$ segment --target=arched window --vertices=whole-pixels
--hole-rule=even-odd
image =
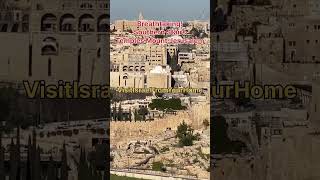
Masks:
[[[42,16],[41,21],[41,31],[54,31],[56,30],[56,26],[57,20],[56,16],[52,14],[46,14]]]
[[[66,32],[70,32],[75,31],[76,20],[74,16],[71,14],[63,14],[65,15],[61,16],[60,21],[60,31]]]
[[[98,32],[109,32],[110,28],[110,26],[108,20],[110,17],[109,15],[105,14],[101,15],[98,19],[97,24],[97,28]]]
[[[123,77],[123,79],[128,79],[128,74],[124,74]]]
[[[57,55],[57,49],[52,45],[44,45],[46,46],[42,47],[41,52],[42,55]]]
[[[89,14],[86,14],[82,15],[79,19],[79,31],[84,32],[93,32],[94,30],[94,17],[91,15]]]

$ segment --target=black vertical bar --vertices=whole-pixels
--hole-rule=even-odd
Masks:
[[[214,105],[214,99],[211,95],[213,84],[216,83],[216,71],[215,54],[213,53],[214,51],[214,36],[215,24],[214,20],[215,20],[214,14],[215,16],[215,11],[217,7],[218,0],[211,0],[210,3],[210,98],[210,126],[211,132],[214,131],[213,123],[214,119],[214,113],[213,115],[214,110],[213,107],[214,109],[213,103]],[[210,179],[213,179],[214,163],[213,161],[214,147],[215,149],[214,144],[211,134],[210,139]]]
[[[29,77],[32,76],[32,45],[29,45],[29,58],[28,69],[28,73]]]
[[[78,55],[77,70],[77,79],[80,83],[81,73],[81,47],[78,51]]]

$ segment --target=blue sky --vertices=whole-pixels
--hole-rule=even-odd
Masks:
[[[133,20],[138,18],[139,13],[141,10],[146,20],[147,19],[159,20],[168,21],[177,21],[196,20],[194,19],[203,20],[209,20],[209,16],[210,8],[209,6],[210,0],[110,0],[111,6],[111,21],[113,22],[114,20],[121,19]]]

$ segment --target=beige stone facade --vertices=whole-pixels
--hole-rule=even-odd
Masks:
[[[0,38],[2,51],[0,64],[1,70],[0,79],[8,81],[37,80],[44,80],[54,82],[61,80],[67,81],[78,80],[83,83],[99,83],[108,81],[108,61],[106,60],[109,56],[107,40],[109,28],[109,5],[106,1],[98,0],[88,0],[84,1],[80,0],[74,1],[67,0],[51,1],[41,1],[33,0],[28,3],[24,2],[15,4],[17,11],[5,10],[12,13],[8,14],[6,19],[0,20],[0,30],[1,28]]]
[[[286,40],[285,44],[286,50],[286,61],[288,62],[311,63],[315,63],[320,62],[320,53],[318,50],[320,46],[320,22],[319,18],[314,17],[310,17],[298,18],[289,18],[288,22],[285,24],[284,31],[284,36]]]

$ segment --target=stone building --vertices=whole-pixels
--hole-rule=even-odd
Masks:
[[[127,46],[121,47],[121,51],[112,51],[111,56],[111,71],[110,73],[111,77],[110,82],[112,87],[129,87],[140,88],[151,87],[166,88],[171,86],[171,75],[170,70],[171,70],[167,64],[167,56],[171,53],[176,53],[177,49],[173,46],[160,45],[150,44],[142,44],[144,45],[132,46]]]
[[[320,37],[319,39],[320,31],[320,19],[313,16],[308,16],[301,18],[297,17],[289,18],[288,22],[283,24],[286,27],[283,27],[285,42],[285,56],[286,54],[285,60],[286,62],[309,63],[316,63],[320,62],[320,53],[318,50],[320,46]]]
[[[56,1],[42,0],[33,0],[31,1],[21,1],[13,3],[7,3],[8,5],[2,7],[0,23],[0,47],[2,50],[0,57],[0,80],[4,81],[41,80],[45,80],[49,82],[56,82],[60,80],[68,81],[77,80],[83,83],[103,83],[108,82],[108,62],[106,58],[110,56],[107,50],[109,45],[107,43],[109,27],[109,5],[107,1],[99,0],[62,0]]]
[[[110,83],[111,87],[122,87],[145,88],[150,87],[163,88],[167,88],[171,87],[171,75],[169,66],[154,66],[154,68],[150,67],[149,63],[143,62],[132,62],[127,64],[112,65],[110,76],[111,76]]]
[[[316,15],[319,16],[320,14],[320,7],[319,9],[320,5],[320,1],[318,0],[309,0],[308,6],[309,8],[309,15],[314,16],[312,15]]]

